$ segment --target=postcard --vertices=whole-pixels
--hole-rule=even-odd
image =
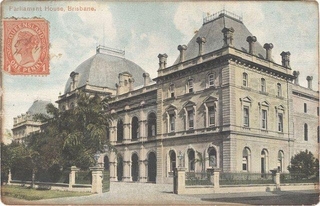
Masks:
[[[316,204],[318,183],[316,162],[318,158],[319,129],[318,52],[319,10],[317,2],[224,1],[6,1],[2,1],[1,91],[2,105],[1,127],[3,148],[2,159],[2,201],[6,204],[227,204]],[[307,174],[294,182],[294,159],[300,155],[308,155],[315,166],[307,169]],[[21,190],[17,196],[11,186],[30,187],[51,192],[56,199],[46,197],[30,197]],[[295,191],[290,198],[271,199],[269,195],[276,194],[284,197],[290,189]],[[71,192],[69,197],[60,196],[59,190]],[[300,198],[305,193],[309,198]],[[76,179],[88,175],[86,179]]]

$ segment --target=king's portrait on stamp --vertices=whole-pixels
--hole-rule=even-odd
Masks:
[[[3,52],[3,70],[13,75],[45,75],[49,74],[49,26],[46,20],[37,18],[33,19],[16,19],[12,18],[3,20],[3,39],[4,43]]]

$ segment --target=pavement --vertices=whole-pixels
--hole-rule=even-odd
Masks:
[[[5,199],[5,204],[18,205],[22,204],[27,205],[83,205],[81,204],[92,205],[129,205],[192,205],[218,205],[222,204],[229,205],[235,204],[236,205],[266,205],[270,204],[277,205],[283,204],[288,205],[306,205],[317,204],[319,201],[319,194],[315,191],[296,191],[286,192],[282,191],[274,192],[233,193],[215,194],[191,195],[179,195],[173,194],[173,188],[172,184],[160,184],[138,183],[111,182],[110,191],[106,193],[87,196],[50,199],[34,201],[27,201],[10,198]]]

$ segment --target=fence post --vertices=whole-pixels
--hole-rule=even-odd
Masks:
[[[75,183],[75,177],[76,171],[77,173],[80,169],[75,166],[71,166],[69,176],[69,190],[72,190],[72,187]]]
[[[217,189],[220,187],[219,181],[220,179],[220,169],[216,168],[215,168],[213,173],[214,179],[213,177],[214,181],[213,180],[214,188]]]
[[[7,184],[10,185],[11,185],[12,177],[11,169],[9,169],[8,176],[8,180]]]
[[[185,172],[186,168],[178,167],[180,168],[175,168],[175,175],[176,181],[174,181],[174,193],[177,194],[183,194],[185,191]]]
[[[280,173],[281,172],[277,171],[275,177],[275,181],[277,188],[280,186]]]
[[[102,192],[103,182],[102,184],[103,177],[103,173],[101,172],[105,169],[102,167],[91,167],[89,168],[92,173],[92,188],[91,192],[94,193],[96,193],[101,194]]]

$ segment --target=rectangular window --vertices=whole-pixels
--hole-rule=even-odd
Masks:
[[[261,92],[266,92],[266,83],[265,79],[261,78]]]
[[[246,87],[248,86],[248,77],[247,73],[243,73],[243,86]]]
[[[319,107],[317,107],[317,116],[319,116]]]
[[[194,127],[194,114],[192,110],[188,111],[188,119],[189,129],[193,129]]]
[[[174,114],[170,114],[169,116],[170,126],[169,131],[171,132],[175,131],[175,115]]]
[[[279,132],[283,132],[283,117],[282,113],[279,113],[278,116],[278,130]]]
[[[244,107],[243,110],[243,115],[244,121],[243,125],[246,127],[249,127],[249,108],[248,107]]]
[[[308,104],[304,103],[304,113],[307,113],[307,105]]]
[[[277,85],[277,95],[278,97],[282,97],[282,90],[281,85],[279,82]]]
[[[242,169],[243,171],[247,171],[247,157],[244,156],[242,160]]]
[[[174,84],[171,84],[170,86],[169,93],[170,91],[170,96],[171,98],[175,96],[174,91]]]
[[[208,114],[209,122],[209,126],[214,125],[215,125],[215,110],[214,106],[210,106],[209,108],[208,106]]]
[[[188,81],[188,92],[191,93],[193,92],[193,80],[191,79],[189,80]]]
[[[262,110],[261,117],[262,123],[261,121],[262,125],[261,124],[262,128],[263,129],[267,129],[267,110]]]
[[[214,74],[210,74],[208,77],[208,79],[209,87],[214,86]]]

